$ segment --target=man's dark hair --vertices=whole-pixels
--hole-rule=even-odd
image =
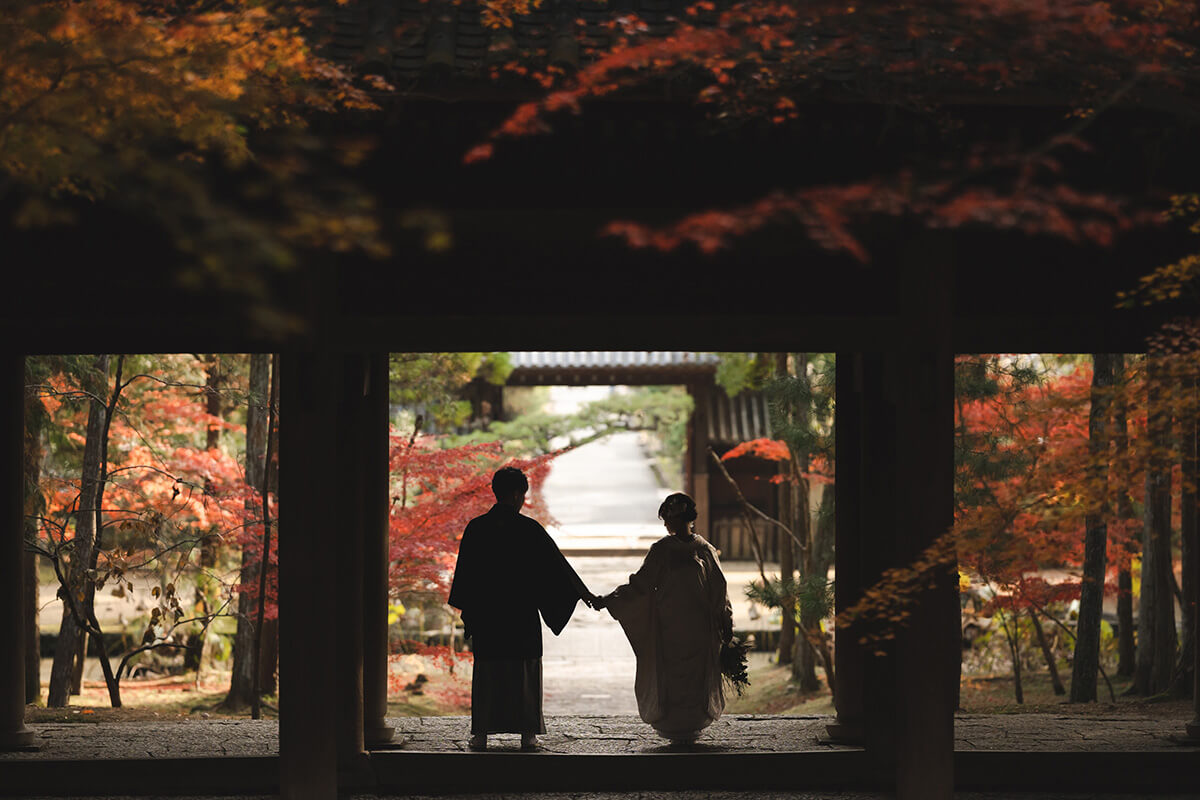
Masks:
[[[493,492],[497,499],[503,499],[511,496],[516,493],[527,492],[529,487],[528,480],[522,471],[516,467],[506,466],[498,470],[493,476],[491,483]]]

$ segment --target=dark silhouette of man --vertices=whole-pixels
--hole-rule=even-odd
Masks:
[[[471,640],[473,653],[471,749],[486,749],[488,734],[520,733],[522,750],[537,749],[537,735],[546,732],[542,709],[542,638],[539,614],[556,636],[563,631],[580,598],[590,607],[595,600],[543,527],[535,520],[519,513],[524,504],[529,485],[525,474],[513,467],[503,467],[494,474],[491,485],[497,502],[487,513],[470,521],[463,533],[448,603],[461,611],[466,636]]]

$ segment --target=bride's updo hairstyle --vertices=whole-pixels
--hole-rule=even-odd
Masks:
[[[674,533],[678,528],[686,532],[688,528],[688,524],[696,520],[698,516],[694,500],[685,493],[672,493],[662,503],[658,511],[658,516]]]

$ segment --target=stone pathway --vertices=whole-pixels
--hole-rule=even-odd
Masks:
[[[1077,715],[1025,714],[957,715],[955,727],[956,751],[993,751],[1074,752],[1098,751],[1121,752],[1177,751],[1182,747],[1174,738],[1182,735],[1192,714],[1173,709],[1168,715],[1156,716],[1122,713]],[[1200,748],[1193,748],[1199,755]]]
[[[261,756],[278,754],[278,723],[273,720],[191,720],[183,722],[73,723],[45,723],[33,725],[42,747],[34,752],[0,753],[0,760],[97,758],[168,758],[214,756]],[[1097,716],[1016,714],[1008,715],[960,715],[956,722],[957,751],[1086,752],[1131,752],[1180,751],[1181,746],[1171,739],[1183,731],[1184,718],[1128,714]],[[698,752],[729,753],[828,752],[847,749],[825,742],[825,727],[830,717],[729,715],[710,728],[697,746]],[[635,716],[628,715],[547,717],[548,734],[541,738],[546,754],[625,754],[666,752],[665,742]],[[468,717],[430,717],[391,719],[404,751],[464,752],[469,728]],[[518,737],[492,737],[493,750],[517,749]]]
[[[665,534],[656,509],[667,491],[658,487],[637,433],[622,433],[585,445],[554,460],[543,490],[547,505],[559,524],[549,530],[589,589],[603,595],[625,582],[639,568],[650,545]],[[594,612],[581,605],[562,634],[556,637],[543,626],[545,714],[552,715],[637,715],[633,689],[636,664],[631,648],[619,626],[607,612]],[[766,616],[756,616],[745,597],[746,584],[758,578],[757,566],[750,562],[728,562],[723,564],[733,605],[735,630],[744,631],[767,628]]]
[[[822,742],[829,717],[743,716],[725,716],[708,729],[694,748],[698,752],[762,753],[800,751],[828,751],[850,749]],[[539,738],[543,752],[562,754],[623,754],[673,752],[668,743],[635,716],[576,716],[547,719],[547,734]],[[465,751],[470,718],[464,717],[398,719],[398,733],[406,739],[405,749],[439,752]],[[519,736],[491,737],[491,749],[506,750],[519,748]]]

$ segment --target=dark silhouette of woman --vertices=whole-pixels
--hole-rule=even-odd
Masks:
[[[635,693],[641,718],[674,744],[692,744],[706,728],[720,717],[725,705],[720,659],[721,647],[732,639],[732,614],[725,580],[714,548],[692,530],[697,514],[695,503],[687,494],[677,493],[665,498],[658,513],[669,533],[653,545],[639,570],[622,586],[596,601],[594,608],[606,608],[620,622],[637,658]]]

